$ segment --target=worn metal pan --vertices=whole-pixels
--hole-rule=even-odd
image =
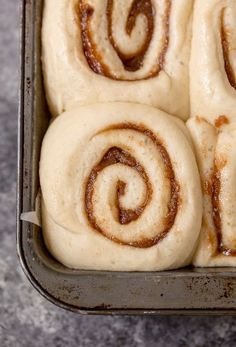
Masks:
[[[18,172],[17,248],[21,264],[26,275],[37,290],[50,301],[59,306],[80,313],[113,314],[141,314],[145,315],[158,314],[194,314],[209,315],[236,314],[236,270],[229,268],[207,269],[199,269],[187,268],[176,271],[131,273],[119,272],[85,271],[75,271],[65,268],[51,257],[44,245],[40,228],[30,223],[21,221],[20,217],[21,213],[34,210],[35,198],[39,188],[38,167],[41,142],[49,121],[49,114],[44,95],[40,58],[40,38],[43,0],[25,0],[22,4],[22,37],[21,88],[19,113]]]

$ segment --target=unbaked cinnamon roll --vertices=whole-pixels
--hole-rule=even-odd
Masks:
[[[136,102],[155,106],[169,113],[185,119],[189,116],[188,69],[190,50],[191,30],[192,0],[59,0],[45,0],[42,35],[43,53],[42,57],[47,98],[52,114],[57,115],[69,109],[75,105],[88,104],[99,102],[119,101]]]
[[[193,139],[201,177],[204,200],[204,207],[202,227],[199,244],[193,262],[197,266],[236,266],[236,220],[235,216],[236,204],[236,107],[236,2],[232,0],[195,0],[193,27],[193,37],[190,70],[191,118],[187,123]]]
[[[40,165],[40,178],[43,200],[43,229],[45,242],[50,252],[62,263],[71,268],[110,270],[160,270],[176,268],[189,264],[194,250],[200,229],[202,213],[202,199],[199,175],[192,148],[187,137],[184,123],[165,113],[151,107],[136,104],[108,103],[77,108],[58,117],[51,125],[43,141]]]

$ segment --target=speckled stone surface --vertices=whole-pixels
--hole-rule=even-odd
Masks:
[[[18,264],[15,249],[15,220],[16,154],[17,115],[18,63],[18,18],[18,0],[0,0],[0,65],[1,69],[0,78],[0,211],[0,347],[62,347],[89,346],[94,347],[115,346],[161,346],[166,347],[171,346],[236,346],[236,318],[228,317],[116,317],[81,316],[66,312],[52,305],[39,295],[31,286],[23,274]]]

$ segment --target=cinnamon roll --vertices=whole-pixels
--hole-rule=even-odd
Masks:
[[[151,105],[184,119],[189,116],[189,98],[188,67],[190,51],[191,29],[191,21],[193,0],[93,0],[45,0],[42,35],[43,53],[42,58],[46,91],[49,106],[53,115],[57,115],[76,105],[116,101],[136,102]]]
[[[127,103],[106,103],[76,108],[58,117],[50,126],[43,142],[40,165],[40,178],[43,200],[43,231],[46,245],[55,258],[70,268],[114,270],[160,270],[177,268],[190,263],[200,229],[202,214],[202,203],[200,181],[193,151],[188,139],[184,123],[165,113],[149,106]]]
[[[235,216],[236,204],[236,186],[235,182],[236,172],[236,49],[236,30],[235,26],[236,16],[236,2],[232,0],[211,0],[207,1],[201,0],[196,0],[194,9],[192,50],[190,64],[190,87],[191,119],[187,122],[194,144],[201,177],[204,200],[204,207],[202,227],[198,248],[193,260],[195,266],[236,266],[236,239],[235,234],[236,220]]]

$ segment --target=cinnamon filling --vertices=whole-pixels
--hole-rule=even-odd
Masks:
[[[219,164],[215,163],[215,167],[214,172],[212,179],[212,200],[213,218],[217,239],[218,246],[217,249],[217,253],[220,253],[227,256],[235,256],[236,254],[236,250],[231,249],[226,247],[225,246],[223,242],[222,230],[221,211],[221,202],[220,198],[221,186],[221,171],[222,167],[227,163],[224,160],[223,162]]]
[[[228,118],[226,116],[222,115],[218,117],[215,121],[215,127],[218,128],[223,127],[221,126],[226,125],[230,123]]]
[[[126,54],[122,52],[116,43],[113,35],[112,24],[113,0],[107,0],[107,6],[106,13],[108,25],[108,39],[122,63],[125,70],[134,72],[139,70],[143,65],[145,56],[150,45],[154,31],[154,22],[155,12],[153,7],[152,0],[133,0],[130,10],[127,17],[126,28],[127,35],[131,36],[131,35],[136,23],[137,18],[141,13],[147,18],[147,24],[146,37],[144,42],[138,51],[137,51],[132,54]],[[87,4],[84,4],[83,0],[79,0],[78,12],[78,16],[81,29],[81,37],[85,56],[90,67],[95,73],[114,79],[120,80],[112,72],[108,66],[104,62],[102,56],[98,51],[99,51],[93,39],[93,34],[91,30],[91,20],[95,10]],[[164,27],[164,37],[161,38],[162,44],[162,48],[156,63],[156,65],[145,78],[146,79],[156,76],[164,67],[165,57],[169,43],[169,21],[171,6],[171,0],[166,0],[166,9],[164,17],[161,19]]]
[[[168,212],[164,219],[164,230],[153,238],[143,238],[134,242],[127,243],[117,238],[112,236],[100,228],[97,222],[94,214],[93,199],[95,182],[100,172],[107,167],[119,163],[128,166],[137,171],[145,183],[147,188],[146,191],[146,197],[140,206],[134,210],[122,208],[120,201],[121,196],[125,194],[126,184],[125,182],[118,180],[116,188],[116,198],[115,205],[117,209],[118,220],[120,224],[125,225],[137,220],[151,201],[153,192],[151,183],[143,167],[126,151],[118,147],[113,147],[108,150],[100,161],[92,170],[88,178],[85,191],[85,210],[90,224],[94,229],[113,241],[120,244],[141,248],[147,248],[156,244],[165,237],[174,224],[177,213],[180,200],[179,195],[179,185],[175,178],[175,174],[173,168],[169,155],[165,148],[152,132],[141,126],[125,123],[127,124],[119,124],[116,126],[103,130],[105,131],[113,129],[131,129],[142,133],[152,140],[158,149],[166,169],[165,174],[170,182],[170,199],[168,205]]]
[[[92,34],[90,30],[90,21],[93,14],[94,10],[91,6],[87,5],[83,5],[80,1],[79,4],[79,9],[81,30],[81,37],[85,56],[89,65],[92,70],[98,74],[102,75],[106,75],[109,70],[105,65],[101,63],[102,59],[102,58],[99,54],[96,49],[96,45],[93,43],[92,38]]]
[[[227,30],[225,25],[224,22],[225,8],[222,12],[221,19],[221,40],[223,52],[223,54],[225,69],[229,82],[234,89],[236,89],[236,75],[230,60],[230,54],[229,56],[230,50],[230,46],[229,37],[230,33],[229,30]]]

